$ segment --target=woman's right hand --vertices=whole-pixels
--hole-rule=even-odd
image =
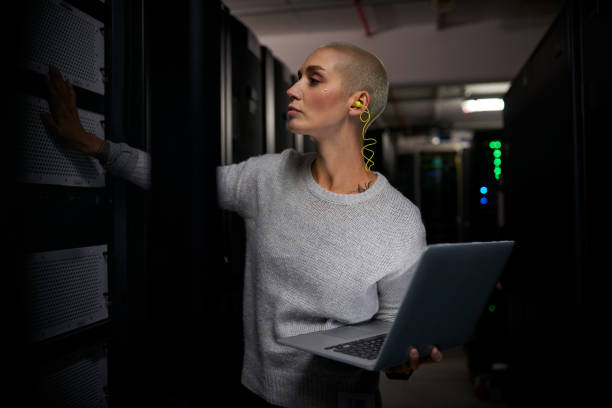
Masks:
[[[80,121],[77,110],[76,97],[72,84],[67,80],[63,79],[60,72],[55,66],[49,65],[49,72],[44,75],[49,97],[48,100],[51,112],[40,112],[42,121],[48,133],[58,141],[61,145],[89,155],[95,154],[102,145],[104,140],[92,134],[85,131]]]

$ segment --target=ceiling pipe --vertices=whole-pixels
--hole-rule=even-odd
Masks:
[[[262,14],[283,13],[295,12],[333,8],[342,8],[351,7],[351,0],[322,0],[320,1],[313,1],[294,3],[289,3],[270,6],[242,7],[234,8],[228,7],[232,15],[239,16],[245,16]],[[361,5],[371,5],[375,6],[383,4],[390,4],[414,2],[414,0],[361,0]]]
[[[361,7],[359,3],[359,0],[353,0],[354,5],[364,26],[367,38],[368,37],[370,37],[372,33],[371,32],[366,18],[362,8]]]

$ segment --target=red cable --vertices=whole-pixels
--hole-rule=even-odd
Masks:
[[[371,32],[368,25],[367,21],[362,9],[359,4],[359,0],[353,0],[355,6],[366,31],[366,36],[371,36]]]

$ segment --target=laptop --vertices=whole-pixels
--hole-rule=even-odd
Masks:
[[[434,244],[427,246],[420,256],[414,276],[403,298],[394,322],[390,322],[374,319],[356,324],[346,325],[337,328],[276,339],[280,343],[304,351],[372,371],[377,371],[396,366],[409,360],[409,353],[412,347],[418,348],[419,357],[428,357],[431,351],[427,346],[434,345],[441,351],[464,344],[469,340],[499,279],[514,245],[514,241],[481,242]]]

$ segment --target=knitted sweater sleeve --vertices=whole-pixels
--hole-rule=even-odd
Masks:
[[[150,189],[151,169],[151,159],[149,153],[135,148],[123,142],[119,143],[115,143],[107,140],[109,146],[108,157],[100,162],[109,173],[126,180],[146,190]]]
[[[403,257],[399,269],[387,275],[377,282],[377,287],[379,299],[379,309],[373,318],[386,321],[393,323],[398,313],[401,302],[414,276],[419,258],[426,247],[426,234],[425,230],[418,207],[413,206],[408,221],[408,226],[409,236],[404,240],[407,244],[407,248],[402,249]]]
[[[256,205],[257,169],[264,164],[264,160],[273,155],[261,155],[251,157],[239,163],[216,167],[218,204],[221,208],[234,211],[244,217],[252,217],[255,213]],[[151,158],[149,153],[130,146],[125,143],[115,143],[108,140],[109,146],[108,157],[101,161],[105,169],[111,174],[126,180],[148,190],[151,183]]]
[[[272,156],[268,154],[251,157],[241,162],[222,166],[217,166],[217,192],[218,204],[221,208],[236,212],[244,218],[251,218],[255,216],[257,208],[258,177],[259,171],[265,164],[264,160]]]

